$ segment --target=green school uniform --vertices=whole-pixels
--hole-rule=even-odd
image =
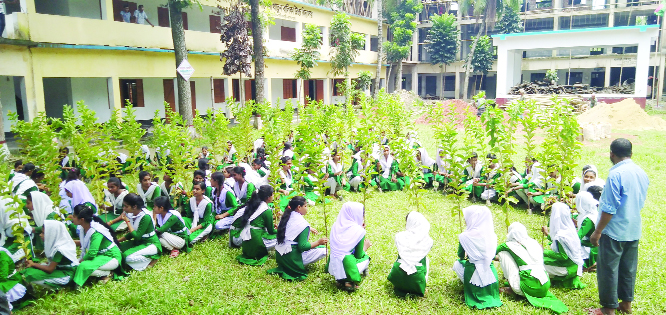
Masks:
[[[286,183],[285,184],[281,178],[279,181],[280,185],[280,189],[286,190],[291,192],[287,195],[281,195],[279,202],[279,206],[281,211],[285,210],[290,200],[290,199],[297,195],[298,193],[296,190],[291,190],[293,187],[291,182],[288,186]],[[290,169],[290,175],[292,171]],[[248,189],[249,191],[249,186]]]
[[[4,251],[0,250],[0,288],[1,294],[5,294],[8,292],[18,284],[22,283],[21,273],[17,272],[15,264],[11,257]]]
[[[549,290],[551,285],[550,280],[542,285],[540,280],[531,275],[532,270],[519,270],[520,282],[520,288],[523,293],[530,304],[534,306],[549,309],[558,314],[560,314],[568,311],[567,306],[553,295]],[[498,245],[496,253],[503,251],[509,252],[518,267],[528,265],[521,258],[514,253],[506,243]]]
[[[473,184],[469,184],[463,189],[471,193],[475,197],[480,199],[481,195],[485,189],[485,187],[481,186],[473,186]],[[462,181],[464,183],[466,182],[475,179],[474,174],[470,174],[470,172],[469,167],[464,169],[463,176],[464,174]],[[481,168],[480,174],[483,174],[485,169],[486,168],[482,167]]]
[[[326,168],[329,178],[334,178],[337,184],[338,188],[335,189],[338,190],[343,190],[348,191],[350,190],[350,186],[348,182],[343,185],[343,180],[345,177],[344,170],[341,175],[335,175],[334,169],[333,168],[329,162],[326,167]]]
[[[153,259],[158,259],[161,252],[161,244],[158,237],[155,232],[155,228],[152,219],[149,214],[145,213],[140,219],[138,227],[132,232],[126,234],[125,237],[126,241],[120,243],[120,250],[122,251],[123,259],[127,258],[130,255],[151,245],[156,245],[158,254],[149,256],[146,257]]]
[[[196,205],[201,206],[201,203],[206,203],[206,205],[202,215],[200,215],[198,221],[197,225],[201,225],[201,228],[195,231],[190,234],[190,240],[194,240],[198,236],[206,230],[210,225],[214,224],[215,219],[214,218],[212,207],[212,202],[207,198],[202,199],[198,205],[196,202],[196,197],[192,197],[190,200],[190,208],[192,208]],[[194,216],[194,211],[191,211],[191,217],[183,217],[183,219],[188,228],[190,229],[194,228],[193,224]]]
[[[351,176],[350,174],[349,179],[350,181],[355,178],[359,176],[362,176],[359,171],[359,160],[355,159],[353,159],[351,167],[348,169],[347,173],[351,173]],[[359,183],[359,188],[364,187],[363,185],[365,185],[362,182],[360,185]],[[350,191],[353,191],[353,187],[350,186]]]
[[[241,196],[239,196],[241,187],[239,187],[239,190],[235,192],[237,198],[239,202],[238,203],[238,208],[240,208],[245,207],[247,203],[256,189],[255,185],[249,182],[245,182],[247,183],[247,187],[245,195]],[[235,190],[235,185],[234,188]]]
[[[117,218],[122,214],[123,210],[123,200],[125,196],[129,193],[127,190],[123,190],[117,197],[108,192],[106,189],[104,192],[108,200],[113,208],[111,211],[106,211],[98,216],[104,221],[108,222]],[[124,221],[119,221],[109,226],[114,230],[115,232]]]
[[[316,190],[316,186],[313,181],[310,177],[312,175],[307,175],[302,177],[303,181],[301,188],[305,194],[305,198],[311,201],[316,203],[319,199],[320,198],[317,191]]]
[[[159,220],[156,222],[158,226],[155,228],[155,232],[160,236],[161,234],[166,232],[172,234],[181,238],[185,241],[185,245],[180,249],[186,252],[191,252],[192,248],[190,244],[190,235],[189,230],[184,219],[172,214],[160,227],[159,224]]]
[[[50,274],[44,271],[34,268],[27,268],[21,272],[24,277],[26,282],[31,283],[40,281],[44,281],[44,284],[52,289],[56,290],[66,286],[69,282],[68,280],[65,284],[66,278],[74,276],[76,267],[71,260],[62,255],[60,252],[57,252],[51,261],[57,263],[56,269]]]
[[[435,176],[434,174],[434,180],[440,185],[438,186],[440,189],[448,185],[449,179],[449,178],[445,176],[440,174],[436,174]],[[438,165],[436,162],[433,166],[433,172],[436,173],[441,171],[444,172],[447,170],[445,169],[440,170]]]
[[[476,270],[476,268],[474,264],[465,259],[465,251],[461,244],[459,244],[458,252],[459,260],[458,260],[464,268],[464,280],[463,284],[464,288],[465,303],[471,308],[483,309],[487,308],[498,307],[502,305],[502,303],[499,297],[499,284],[497,281],[484,287],[479,287],[471,283],[472,276]],[[498,278],[496,269],[491,261],[490,267],[496,279]]]
[[[243,253],[235,258],[243,264],[259,266],[264,264],[268,258],[268,252],[263,240],[264,239],[275,239],[277,235],[277,231],[274,226],[273,221],[273,211],[269,208],[249,223],[250,226],[251,240],[244,240],[241,247]],[[239,237],[243,227],[239,226],[241,219],[239,218],[234,224]]]
[[[568,273],[566,276],[551,276],[551,282],[556,285],[560,285],[565,288],[574,289],[582,289],[587,286],[581,282],[577,273],[579,268],[567,255],[561,244],[557,243],[559,253],[548,249],[544,250],[544,265],[547,265],[566,268]]]
[[[42,237],[33,237],[32,242],[33,248],[37,251],[42,252],[44,249],[44,243],[41,238]],[[59,220],[60,216],[55,212],[50,212],[45,219],[46,220]],[[35,226],[32,226],[33,230],[33,235],[37,236],[41,234],[43,230],[43,226],[39,227]]]
[[[283,279],[301,281],[307,279],[307,272],[303,263],[302,253],[311,249],[311,244],[308,239],[310,230],[307,226],[294,240],[297,244],[291,245],[292,251],[283,256],[276,250],[275,257],[278,267],[267,271],[270,274],[279,274]]]
[[[399,169],[399,163],[394,160],[391,165],[389,175],[387,179],[382,176],[383,172],[380,166],[376,164],[376,170],[379,175],[378,175],[373,183],[372,182],[373,186],[379,185],[380,188],[384,191],[393,191],[402,190],[404,186],[409,184],[409,177],[398,177]],[[392,179],[395,174],[396,178],[396,182],[393,182]]]
[[[410,275],[409,275],[400,267],[400,263],[396,260],[388,276],[388,280],[394,285],[394,291],[397,296],[404,297],[410,294],[418,296],[424,296],[426,289],[427,279],[429,267],[429,263],[427,257],[424,257],[420,262],[421,266],[416,266],[416,272]]]
[[[581,241],[582,246],[590,248],[590,254],[588,259],[584,259],[584,268],[588,268],[596,264],[598,253],[598,247],[594,246],[590,241],[590,238],[596,227],[593,221],[586,217],[581,224],[580,230],[578,228],[578,235]]]
[[[120,274],[124,274],[121,268],[122,258],[122,254],[119,247],[111,240],[108,239],[102,234],[95,230],[91,236],[89,246],[81,262],[76,269],[76,270],[73,280],[78,286],[83,286],[92,273],[100,267],[105,265],[113,259],[117,259],[119,266],[114,272],[114,277],[118,277]]]
[[[153,183],[150,185],[154,185],[154,191],[148,195],[145,195],[147,191],[143,190],[140,184],[138,186],[138,193],[143,197],[144,194],[145,196],[145,208],[152,212],[153,206],[153,200],[158,197],[161,196],[161,190],[159,186]]]
[[[360,283],[362,279],[362,276],[358,269],[358,264],[365,261],[371,259],[364,250],[365,237],[363,237],[355,247],[353,251],[349,254],[344,257],[342,263],[346,274],[346,278],[337,281],[344,282],[352,282],[356,284]],[[331,258],[329,255],[325,270],[329,270],[330,258]]]

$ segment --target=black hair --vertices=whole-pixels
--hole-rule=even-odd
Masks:
[[[203,181],[196,181],[193,183],[193,187],[195,186],[199,186],[202,191],[204,191],[204,195],[205,194],[206,188],[207,187],[205,182]]]
[[[219,196],[223,190],[222,188],[224,185],[225,178],[223,173],[221,172],[214,172],[211,176],[211,180],[213,180],[217,182],[218,183],[218,187],[215,187],[215,195],[219,197]]]
[[[73,167],[68,171],[66,181],[67,182],[79,179],[81,175],[80,170],[79,168]]]
[[[34,164],[32,163],[25,163],[23,169],[19,172],[24,174],[35,170],[36,168]]]
[[[487,160],[488,159],[496,160],[497,158],[495,154],[493,153],[488,153],[486,156]]]
[[[338,154],[338,150],[337,148],[333,150],[331,154],[331,157],[336,156]]]
[[[240,166],[235,166],[232,171],[234,174],[238,174],[242,176],[244,178],[246,176],[246,172],[245,168],[244,168]]]
[[[62,147],[60,150],[60,152],[66,152],[68,155],[69,153],[70,152],[68,147]]]
[[[125,8],[129,8],[129,6],[130,5],[126,4],[122,7]]]
[[[226,166],[224,169],[227,173],[231,174],[233,172],[234,166],[232,165],[228,165],[230,166]]]
[[[583,167],[583,175],[585,175],[588,170],[590,170],[592,171],[595,175],[595,176],[598,175],[594,170],[591,170],[592,168],[592,166],[591,165],[587,165]]]
[[[114,243],[120,248],[120,245],[116,237],[116,234],[113,228],[112,228],[103,220],[96,215],[94,210],[88,205],[84,204],[80,204],[75,206],[73,210],[73,214],[78,218],[83,220],[89,223],[95,222],[103,226],[108,229],[112,238]]]
[[[204,149],[208,150],[208,146],[202,146],[201,149],[203,150]]]
[[[30,176],[32,180],[38,179],[39,178],[45,176],[45,174],[43,170],[36,168]]]
[[[262,147],[260,147],[256,149],[257,157],[258,158],[265,159],[265,149]]]
[[[144,7],[144,5],[139,5],[138,8],[140,8]]]
[[[29,193],[25,195],[27,200],[31,201],[32,203],[32,195],[33,194]]]
[[[123,202],[132,207],[136,206],[139,210],[140,209],[144,208],[144,202],[142,198],[137,194],[133,193],[129,193],[124,197]]]
[[[253,160],[253,164],[256,164],[262,166],[260,167],[264,167],[264,162],[259,158],[257,158]]]
[[[20,159],[18,161],[17,159],[14,163],[14,169],[15,169],[19,166],[23,165],[23,161]]]
[[[138,177],[140,182],[147,176],[151,177],[151,181],[152,179],[152,178],[151,174],[147,171],[140,171]]]
[[[121,189],[125,189],[125,187],[120,179],[116,177],[110,177],[107,182],[107,186],[110,183],[117,187]]]
[[[153,201],[154,207],[160,207],[165,209],[165,211],[173,210],[173,208],[170,201],[168,197],[164,196],[162,196],[155,198]]]
[[[292,158],[287,156],[284,156],[280,159],[282,164],[285,164],[291,160],[292,160]]]
[[[202,159],[198,159],[198,169],[204,171],[209,169],[210,167],[208,163],[209,161],[209,159],[205,158],[200,158]]]
[[[296,210],[300,206],[304,206],[306,202],[305,198],[301,196],[294,196],[290,201],[282,216],[277,229],[277,240],[279,244],[284,243],[287,224],[292,212]]]
[[[475,152],[471,152],[469,159],[476,158],[478,158],[478,154]]]
[[[618,157],[623,158],[630,158],[632,155],[632,143],[628,140],[624,138],[618,138],[613,141],[610,146],[610,151],[615,155]]]
[[[594,186],[588,187],[587,191],[593,196],[593,198],[599,201],[600,198],[603,191],[603,187],[596,185]]]
[[[259,189],[254,191],[245,208],[245,210],[241,218],[241,226],[243,227],[247,225],[250,218],[259,207],[261,203],[266,201],[273,195],[274,189],[269,185],[263,185],[259,187]]]
[[[285,151],[291,149],[292,147],[291,142],[286,141],[285,143],[284,141],[284,147],[282,151],[282,153],[283,155]]]
[[[206,175],[205,171],[201,170],[195,170],[193,174],[193,178],[195,177],[198,175],[205,179],[206,179]],[[193,179],[193,183],[195,180]]]

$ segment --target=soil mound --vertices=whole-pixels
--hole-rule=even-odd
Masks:
[[[666,130],[666,122],[664,119],[647,114],[633,99],[625,99],[623,101],[611,104],[601,103],[578,116],[578,121],[581,126],[592,124],[606,123],[610,124],[613,129],[626,130]]]

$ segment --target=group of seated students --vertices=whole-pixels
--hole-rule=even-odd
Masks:
[[[314,184],[323,175],[327,194],[341,198],[339,191],[359,191],[374,164],[375,173],[369,182],[381,191],[400,190],[411,181],[401,171],[388,146],[375,146],[370,154],[356,148],[349,168],[343,167],[341,147],[334,146],[324,169],[318,171],[307,167],[300,179],[303,198],[294,190],[295,154],[291,143],[286,142],[280,165],[272,167],[267,163],[260,139],[255,144],[255,158],[250,165],[239,160],[231,141],[219,167],[212,174],[207,163],[211,155],[206,147],[202,148],[191,190],[172,180],[172,168],[163,175],[161,185],[149,171],[139,171],[139,181],[134,192],[130,192],[119,177],[109,177],[104,190],[106,206],[99,208],[78,170],[63,151],[61,166],[66,176],[60,187],[61,204],[55,206],[40,183],[44,176],[33,164],[17,162],[9,178],[13,193],[23,204],[15,204],[12,199],[4,198],[0,203],[0,231],[2,235],[0,258],[0,279],[6,269],[5,281],[0,281],[0,287],[12,302],[20,300],[28,291],[23,283],[55,289],[72,284],[82,287],[91,276],[105,281],[122,278],[129,269],[141,271],[155,264],[163,252],[177,258],[181,251],[190,252],[196,243],[228,232],[230,248],[241,248],[236,261],[249,265],[264,265],[273,249],[278,267],[267,271],[289,280],[304,280],[307,276],[306,266],[327,257],[326,244],[331,244],[325,270],[334,277],[340,290],[355,291],[368,271],[370,259],[366,252],[371,245],[365,230],[365,209],[361,203],[345,202],[330,233],[330,241],[326,236],[310,243],[310,233],[319,234],[305,219],[309,207],[321,199]],[[569,288],[584,288],[579,280],[582,270],[594,271],[597,251],[589,241],[596,221],[598,200],[604,185],[594,166],[586,166],[581,177],[575,183],[577,217],[572,217],[570,208],[564,203],[554,203],[549,227],[541,229],[552,243],[550,250],[542,251],[520,223],[512,223],[506,243],[497,246],[490,211],[485,206],[470,206],[463,211],[468,229],[460,235],[459,258],[453,269],[464,284],[465,300],[470,307],[484,308],[500,306],[497,275],[491,260],[498,259],[510,286],[510,291],[526,297],[533,305],[561,312],[567,308],[548,291],[551,281]],[[406,218],[406,230],[395,235],[395,243],[399,255],[388,277],[398,296],[425,295],[429,266],[428,254],[434,243],[429,235],[430,224],[422,214],[411,211]],[[497,195],[493,183],[499,176],[494,156],[489,153],[487,171],[474,153],[469,158],[461,180],[474,199],[493,200]],[[511,192],[528,204],[544,204],[542,171],[536,159],[526,158],[526,171],[522,175],[513,169]],[[436,161],[412,137],[407,138],[415,147],[415,157],[423,168],[426,187],[445,187],[451,179],[446,153],[439,149]],[[45,261],[25,260],[24,269],[17,273],[15,264],[25,258],[25,251],[12,233],[16,224],[21,225],[32,254],[43,251]],[[277,171],[280,179],[278,188],[267,185],[270,171]],[[22,217],[16,217],[11,209],[22,206],[34,224]],[[274,200],[274,190],[280,191],[281,200]],[[66,219],[59,209],[65,209],[71,216]],[[276,226],[274,213],[282,215]],[[557,171],[548,175],[557,179]],[[77,246],[82,249],[77,258]]]

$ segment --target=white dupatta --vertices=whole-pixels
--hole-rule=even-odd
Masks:
[[[553,205],[550,220],[550,233],[552,241],[551,248],[554,252],[559,252],[558,243],[561,244],[568,258],[578,265],[578,275],[582,275],[582,269],[584,262],[582,256],[582,247],[575,227],[571,218],[570,208],[565,204],[561,202],[558,202]]]
[[[382,177],[388,179],[390,176],[391,167],[393,163],[394,159],[392,155],[390,155],[390,149],[388,158],[383,154],[380,156],[379,161],[382,168]],[[388,145],[383,148],[388,149]]]
[[[236,196],[238,200],[240,200],[244,197],[246,197],[248,184],[248,183],[247,179],[243,184],[241,188],[238,183],[238,182],[235,181],[234,188],[234,193]]]
[[[90,229],[83,236],[79,235],[81,242],[81,247],[80,260],[82,261],[88,250],[90,245],[91,238],[95,231],[99,232],[101,234],[108,240],[112,243],[109,249],[117,246],[114,241],[112,236],[109,230],[99,223],[94,221],[90,223]],[[107,249],[99,249],[102,251],[106,252]]]
[[[304,229],[310,226],[310,225],[301,214],[295,211],[292,211],[286,226],[284,242],[283,243],[279,243],[275,246],[275,250],[282,255],[286,255],[292,251],[292,245],[298,244],[294,240],[302,233]]]
[[[498,282],[490,267],[496,251],[497,245],[497,237],[494,230],[492,215],[489,209],[485,206],[470,206],[463,209],[463,212],[467,227],[465,231],[459,235],[459,240],[461,245],[465,251],[470,262],[475,265],[475,271],[471,278],[471,283],[479,287],[484,287],[493,283]]]
[[[153,197],[155,189],[159,187],[156,183],[152,182],[149,188],[144,192],[141,183],[137,184],[137,194],[143,199],[144,203],[151,202],[153,201]]]
[[[364,217],[364,209],[363,205],[357,202],[347,202],[342,206],[335,223],[332,228],[330,236],[330,259],[328,271],[337,280],[346,278],[346,273],[342,262],[345,256],[350,254],[360,241],[365,237],[366,231],[363,227]]]
[[[268,206],[267,203],[262,201],[261,203],[254,213],[251,215],[246,224],[242,229],[240,236],[243,241],[246,241],[251,239],[251,233],[250,231],[252,228],[250,223],[262,214],[267,210],[268,210]],[[247,209],[248,208],[244,208],[242,212],[238,218],[240,218]]]
[[[540,244],[535,240],[528,236],[525,226],[518,222],[514,222],[509,227],[506,243],[509,248],[512,252],[527,264],[523,266],[520,266],[520,270],[531,270],[530,275],[539,280],[542,285],[548,282],[549,278],[544,268],[543,250]]]
[[[192,227],[194,227],[198,226],[199,220],[204,218],[205,209],[208,204],[212,204],[212,202],[208,197],[204,195],[201,201],[197,204],[196,197],[191,197],[190,200],[190,207],[193,213],[193,216]]]
[[[76,246],[64,223],[54,220],[46,220],[44,223],[44,252],[49,261],[52,261],[55,255],[59,252],[66,258],[70,260],[73,267],[79,264],[78,258],[76,254]]]
[[[416,267],[422,265],[420,262],[430,251],[433,245],[433,240],[429,235],[430,225],[426,218],[420,213],[413,211],[408,214],[406,222],[406,230],[396,234],[395,239],[395,244],[398,251],[400,266],[409,276],[417,271]]]

